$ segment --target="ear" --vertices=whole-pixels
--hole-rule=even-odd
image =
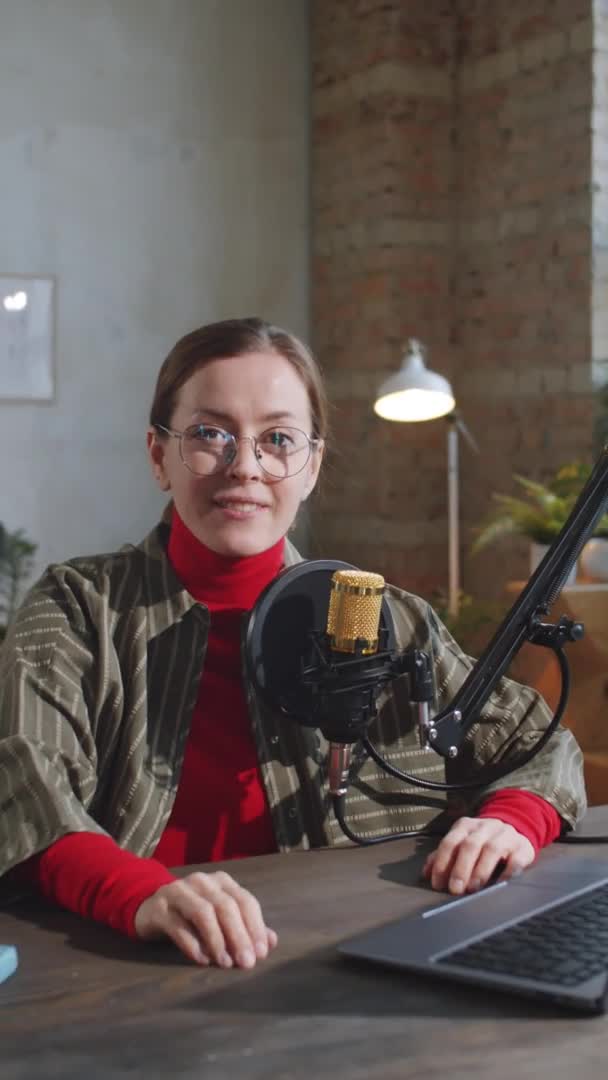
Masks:
[[[161,491],[166,491],[170,490],[170,483],[166,468],[165,460],[166,454],[166,443],[164,439],[160,437],[155,428],[149,428],[147,432],[147,448],[148,458],[154,478]]]
[[[309,472],[306,484],[303,492],[301,501],[305,501],[315,488],[319,474],[325,447],[321,440],[311,457],[309,465]]]

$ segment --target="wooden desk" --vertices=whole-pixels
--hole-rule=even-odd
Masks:
[[[427,845],[412,840],[373,847],[268,856],[229,864],[240,880],[255,892],[282,941],[270,960],[249,972],[198,969],[182,961],[169,945],[152,946],[130,941],[69,914],[34,905],[0,913],[0,940],[18,946],[20,963],[17,973],[0,986],[0,1075],[3,1080],[97,1080],[164,1077],[215,1080],[341,1080],[429,1078],[512,1080],[520,1075],[566,1080],[603,1077],[608,1049],[608,1017],[580,1018],[534,1002],[413,977],[380,968],[356,966],[336,956],[335,943],[355,932],[442,900],[418,880]],[[608,831],[608,807],[590,812],[594,831]],[[555,844],[541,858],[569,858],[576,847]],[[585,854],[606,859],[607,846],[585,845]]]

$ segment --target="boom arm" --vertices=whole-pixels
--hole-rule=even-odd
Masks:
[[[455,758],[467,732],[475,722],[496,685],[525,641],[535,641],[551,646],[551,635],[558,639],[562,628],[561,641],[582,636],[582,627],[562,622],[556,627],[543,625],[540,618],[546,616],[557,598],[583,546],[593,533],[608,504],[608,444],[600,455],[566,522],[453,699],[448,709],[436,715],[429,723],[426,736],[431,747],[444,757]]]

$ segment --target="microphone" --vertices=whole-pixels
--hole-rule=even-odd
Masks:
[[[326,630],[331,658],[334,664],[343,664],[345,656],[361,657],[376,654],[378,650],[382,601],[386,582],[381,574],[356,570],[336,570],[332,576]],[[328,785],[331,796],[341,796],[347,793],[353,742],[351,737],[347,742],[330,738],[328,764]],[[365,690],[348,686],[343,692],[339,705],[345,733],[351,734],[351,730],[371,721],[371,709],[375,710],[375,692],[372,700],[365,700]]]
[[[377,715],[377,698],[385,685],[407,672],[410,678],[410,697],[426,715],[433,690],[431,670],[426,654],[416,649],[398,650],[392,613],[385,595],[385,581],[381,574],[361,571],[347,563],[328,560],[309,560],[284,569],[262,592],[248,618],[245,631],[245,655],[248,672],[257,692],[272,709],[305,726],[319,729],[329,744],[328,781],[333,798],[345,794],[354,743],[365,739],[368,727]]]
[[[604,449],[560,533],[446,709],[429,719],[429,704],[434,698],[432,655],[415,648],[397,651],[394,623],[381,575],[367,574],[349,564],[322,560],[304,561],[284,570],[267,586],[252,609],[246,625],[245,656],[250,680],[271,708],[306,726],[320,729],[330,745],[329,779],[334,811],[344,833],[356,843],[374,843],[411,834],[407,833],[364,839],[356,836],[345,821],[343,809],[348,784],[352,745],[360,739],[366,752],[386,773],[411,784],[436,790],[478,789],[527,764],[552,736],[563,714],[568,699],[569,675],[563,645],[582,636],[583,626],[563,617],[554,625],[541,622],[559,594],[571,566],[608,506],[608,444]],[[381,688],[407,672],[410,683],[410,701],[418,704],[418,726],[421,745],[449,759],[458,757],[460,746],[501,676],[526,640],[551,648],[557,656],[562,676],[562,694],[552,721],[533,746],[506,762],[480,769],[472,781],[440,784],[409,775],[382,758],[365,733],[377,713],[376,701]]]
[[[332,651],[343,653],[368,655],[377,652],[378,647],[382,598],[385,588],[385,580],[381,574],[356,570],[336,570],[332,576],[326,630]]]

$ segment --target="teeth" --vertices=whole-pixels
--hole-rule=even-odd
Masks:
[[[252,502],[221,501],[220,505],[225,508],[233,509],[240,512],[250,512],[257,509],[258,505],[259,504]]]

